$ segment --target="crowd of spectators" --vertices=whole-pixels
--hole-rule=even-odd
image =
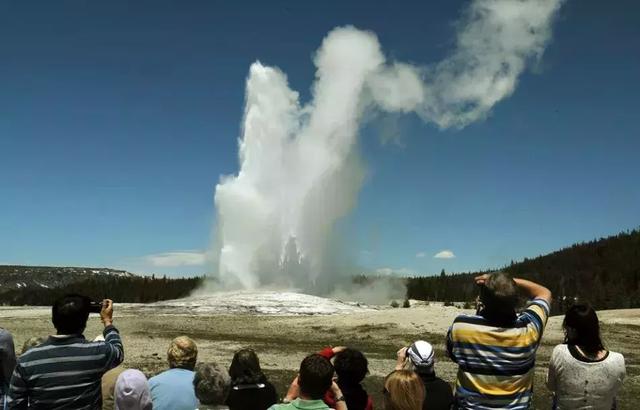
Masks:
[[[52,311],[52,321],[57,333],[46,339],[32,338],[25,342],[20,356],[16,357],[12,335],[0,328],[0,407],[4,409],[58,409],[175,410],[218,409],[241,410],[371,410],[375,407],[383,410],[460,409],[531,409],[536,354],[549,314],[552,293],[540,284],[498,273],[476,277],[479,288],[478,310],[475,315],[462,314],[457,317],[447,333],[446,348],[449,358],[459,366],[454,386],[435,374],[435,350],[429,342],[420,340],[398,350],[396,367],[384,379],[382,401],[375,403],[362,384],[369,372],[368,361],[363,351],[343,346],[327,347],[302,359],[297,375],[282,398],[262,371],[258,355],[251,348],[236,351],[228,370],[216,363],[198,363],[197,344],[188,336],[180,336],[171,341],[167,351],[168,370],[148,379],[140,370],[123,368],[124,348],[118,329],[113,325],[113,304],[111,300],[103,300],[100,317],[104,326],[103,335],[90,342],[83,335],[91,308],[91,300],[81,295],[68,295],[55,302]],[[573,305],[564,318],[565,342],[554,349],[548,369],[547,385],[554,396],[553,409],[616,409],[616,395],[625,376],[625,364],[622,354],[606,350],[601,340],[596,312],[589,305]],[[517,310],[519,293],[524,293],[529,302],[523,310]]]

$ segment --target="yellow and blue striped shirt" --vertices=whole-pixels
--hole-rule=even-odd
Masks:
[[[530,409],[534,375],[535,357],[549,314],[549,303],[542,299],[533,299],[521,314],[516,317],[512,327],[501,327],[493,325],[483,316],[475,315],[461,315],[456,318],[447,335],[447,348],[450,358],[459,365],[456,386],[456,404],[458,409],[509,409],[513,410]]]

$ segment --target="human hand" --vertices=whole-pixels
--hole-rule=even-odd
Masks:
[[[334,355],[338,353],[342,352],[348,348],[345,346],[336,346],[332,348],[332,350]]]
[[[484,275],[477,276],[474,278],[475,282],[478,286],[484,286],[488,280],[491,275],[489,274],[482,274]]]
[[[397,357],[396,370],[401,370],[404,366],[404,364],[406,360],[406,353],[408,349],[407,347],[403,347],[397,351]]]
[[[300,390],[298,382],[298,376],[296,376],[290,385],[286,395],[285,397],[285,401],[292,401],[299,397]]]
[[[113,321],[113,301],[109,299],[104,299],[102,302],[102,308],[100,314],[101,320],[104,324],[106,326],[111,325]]]

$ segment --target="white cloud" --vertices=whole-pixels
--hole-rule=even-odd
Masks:
[[[442,259],[451,259],[456,257],[454,253],[450,250],[442,250],[434,255],[433,257],[435,258]]]
[[[169,267],[192,266],[200,266],[205,264],[207,258],[206,253],[199,251],[173,251],[175,252],[170,252],[148,255],[144,257],[145,261],[155,267]]]
[[[426,253],[421,251],[422,252],[418,252],[416,255],[416,258],[424,258],[426,255]]]

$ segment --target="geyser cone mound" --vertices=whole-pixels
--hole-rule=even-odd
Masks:
[[[187,298],[160,302],[139,306],[140,310],[152,310],[156,312],[170,314],[237,314],[282,315],[343,314],[366,310],[367,309],[358,305],[341,302],[336,300],[289,291],[274,291],[261,290],[257,291],[234,291],[222,292],[193,296]]]

